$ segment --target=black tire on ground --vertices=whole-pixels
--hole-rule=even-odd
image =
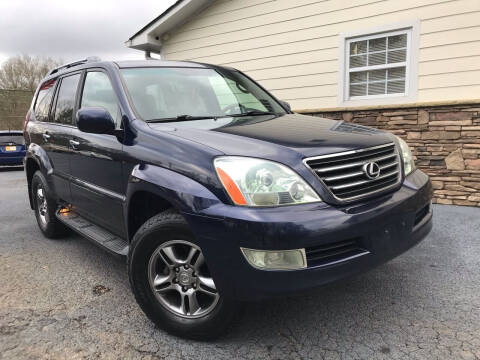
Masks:
[[[33,200],[35,215],[40,229],[47,238],[58,238],[65,235],[69,232],[69,229],[56,218],[55,213],[57,209],[57,205],[46,180],[43,174],[38,170],[33,175],[31,187],[31,195]],[[46,201],[42,209],[42,201],[39,196],[39,189]]]
[[[157,300],[150,285],[148,277],[148,264],[153,253],[163,243],[173,240],[185,240],[196,245],[195,240],[185,219],[178,213],[172,210],[168,210],[149,219],[142,225],[133,238],[127,260],[129,278],[132,290],[138,303],[148,318],[159,327],[172,334],[180,337],[198,340],[212,340],[225,333],[226,328],[239,313],[241,307],[239,303],[221,296],[213,309],[204,316],[195,318],[185,318],[171,312]]]

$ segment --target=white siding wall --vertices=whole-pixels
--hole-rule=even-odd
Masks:
[[[334,108],[338,106],[339,76],[339,33],[355,32],[404,21],[420,20],[418,102],[467,100],[480,98],[480,0],[262,0],[217,0],[214,4],[171,33],[163,48],[163,54],[167,59],[190,60],[231,66],[244,71],[270,90],[279,98],[290,102],[294,109]]]

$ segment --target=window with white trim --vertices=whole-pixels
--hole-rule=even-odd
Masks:
[[[409,63],[411,44],[411,28],[406,30],[394,31],[386,33],[352,38],[346,40],[346,57],[345,96],[346,100],[356,100],[400,96],[404,96],[408,95],[409,89]]]

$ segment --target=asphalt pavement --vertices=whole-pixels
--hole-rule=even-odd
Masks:
[[[113,257],[76,234],[60,240],[50,240],[43,237],[37,226],[33,212],[29,209],[24,172],[20,170],[0,170],[0,359],[305,359],[480,359],[480,208],[434,206],[434,229],[422,243],[396,259],[368,273],[330,285],[306,295],[247,305],[242,316],[221,339],[214,342],[197,342],[175,338],[156,328],[139,309],[130,290],[124,261]]]

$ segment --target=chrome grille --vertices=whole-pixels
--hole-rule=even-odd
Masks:
[[[401,174],[400,158],[394,143],[387,144],[374,147],[315,157],[305,159],[304,162],[321,180],[336,199],[345,201],[363,198],[374,194],[378,192],[392,188],[400,182]],[[380,173],[378,177],[374,179],[369,178],[363,169],[364,165],[371,162],[375,162],[380,167]]]

